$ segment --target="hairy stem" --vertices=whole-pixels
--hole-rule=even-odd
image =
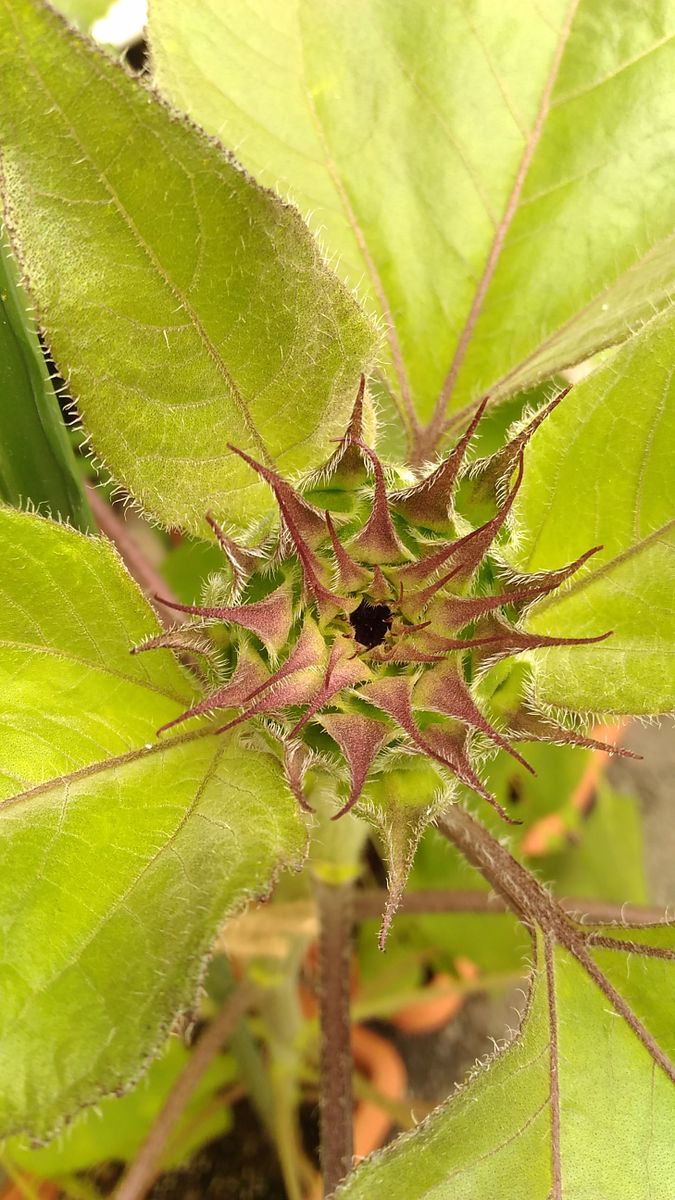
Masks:
[[[254,994],[254,988],[242,983],[228,999],[216,1017],[209,1025],[196,1043],[185,1068],[176,1083],[133,1163],[129,1167],[115,1193],[115,1200],[143,1200],[152,1186],[160,1168],[161,1159],[173,1130],[192,1094],[207,1068],[232,1035],[239,1021],[251,1004]]]
[[[350,986],[353,912],[353,888],[351,882],[333,883],[315,880],[315,889],[319,915],[319,976],[321,1043],[321,1156],[325,1195],[329,1196],[351,1169],[353,1152],[352,1129],[352,1067],[350,1043]]]
[[[183,619],[180,613],[172,611],[155,598],[158,592],[173,600],[174,598],[163,578],[154,568],[130,534],[126,524],[103,498],[93,485],[87,483],[86,492],[88,501],[98,528],[116,547],[129,572],[146,594],[165,627],[170,627]]]
[[[572,924],[564,911],[536,878],[511,855],[509,851],[460,805],[451,805],[438,821],[439,831],[451,841],[491,885],[507,906],[528,925],[538,924],[543,930],[558,934]]]

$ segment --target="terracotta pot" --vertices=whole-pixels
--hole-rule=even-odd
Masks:
[[[448,973],[438,972],[429,984],[426,997],[418,1002],[403,1008],[391,1018],[391,1022],[397,1029],[409,1033],[426,1033],[443,1028],[449,1021],[455,1017],[465,1002],[465,997],[461,991],[452,991],[454,980]],[[467,958],[459,957],[455,960],[455,967],[461,980],[468,982],[475,980],[479,974],[477,966]]]
[[[351,1040],[352,1053],[357,1067],[382,1094],[391,1100],[400,1101],[404,1098],[407,1085],[407,1072],[401,1056],[391,1042],[364,1026],[356,1024],[352,1027]],[[374,1102],[365,1100],[356,1103],[353,1120],[353,1138],[354,1156],[357,1161],[381,1146],[393,1124],[392,1117]]]

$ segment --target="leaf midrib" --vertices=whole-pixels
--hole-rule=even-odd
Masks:
[[[75,770],[44,781],[0,801],[0,813],[18,804],[62,787],[66,787],[83,779],[123,767],[129,764],[171,749],[178,745],[186,744],[208,736],[214,736],[214,729],[207,727],[189,733],[167,738],[150,745],[145,744],[130,751],[93,762]]]
[[[550,109],[552,94],[580,0],[571,0],[561,32],[554,51],[549,72],[545,82],[535,120],[524,147],[512,189],[508,197],[504,212],[497,226],[488,254],[470,309],[459,337],[449,369],[439,395],[430,428],[437,428],[440,437],[444,417],[481,312],[504,246],[508,232],[518,210],[521,194]]]
[[[150,692],[161,695],[180,704],[184,704],[185,696],[128,674],[103,662],[94,662],[88,659],[82,658],[70,652],[64,651],[51,646],[26,643],[10,639],[0,638],[0,648],[5,647],[25,652],[29,654],[46,654],[61,660],[71,662],[92,671],[114,677]]]

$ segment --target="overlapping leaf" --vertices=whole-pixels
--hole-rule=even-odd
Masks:
[[[527,627],[539,633],[596,633],[613,628],[614,636],[591,650],[586,647],[539,649],[534,660],[536,691],[541,701],[580,710],[632,713],[665,713],[675,708],[675,491],[675,385],[673,381],[673,351],[675,324],[667,312],[651,322],[603,367],[576,386],[535,434],[529,447],[524,484],[513,510],[519,537],[513,555],[516,566],[528,571],[555,568],[594,543],[604,546],[574,581],[533,608]]]
[[[97,452],[145,509],[166,523],[200,531],[205,510],[242,526],[272,510],[268,491],[226,447],[229,440],[289,473],[315,467],[346,423],[362,368],[373,350],[374,331],[349,292],[326,267],[300,215],[251,181],[217,146],[176,116],[103,54],[77,37],[40,0],[2,0],[0,7],[0,159],[8,223],[57,363],[68,379]]]
[[[675,1163],[672,1132],[675,1115],[675,1078],[673,1030],[667,1015],[675,1000],[675,930],[671,925],[628,929],[618,926],[586,931],[588,968],[569,950],[541,936],[538,940],[531,994],[520,1034],[507,1049],[416,1130],[365,1162],[335,1194],[344,1200],[386,1196],[395,1200],[474,1200],[478,1197],[506,1196],[515,1200],[670,1200]]]
[[[16,278],[16,267],[4,242],[0,231],[0,499],[15,505],[44,507],[53,514],[84,530],[91,529],[91,518],[77,473],[74,456],[66,435],[54,391],[25,300]]]
[[[193,1001],[201,963],[225,913],[265,887],[282,862],[298,860],[305,833],[276,761],[249,750],[235,738],[196,735],[156,740],[157,725],[180,712],[192,694],[188,680],[170,655],[130,657],[129,647],[157,631],[156,619],[107,543],[89,539],[38,518],[4,509],[0,511],[0,609],[0,670],[4,710],[0,741],[0,1132],[22,1129],[44,1136],[80,1107],[128,1083],[157,1048],[176,1013]]]
[[[390,325],[390,379],[403,411],[414,407],[423,422],[490,389],[515,390],[625,334],[626,327],[664,300],[675,275],[675,200],[671,183],[675,9],[672,4],[614,7],[611,19],[590,0],[508,4],[371,0],[349,5],[340,0],[257,0],[256,4],[230,0],[151,0],[150,29],[158,82],[176,104],[233,145],[257,177],[296,199],[340,261],[340,267]]]

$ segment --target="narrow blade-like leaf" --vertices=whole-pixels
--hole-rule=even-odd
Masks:
[[[16,267],[0,233],[0,499],[18,507],[31,504],[65,520],[84,531],[92,530],[92,519],[77,472],[74,454],[68,440],[54,391],[26,303],[16,275]]]

